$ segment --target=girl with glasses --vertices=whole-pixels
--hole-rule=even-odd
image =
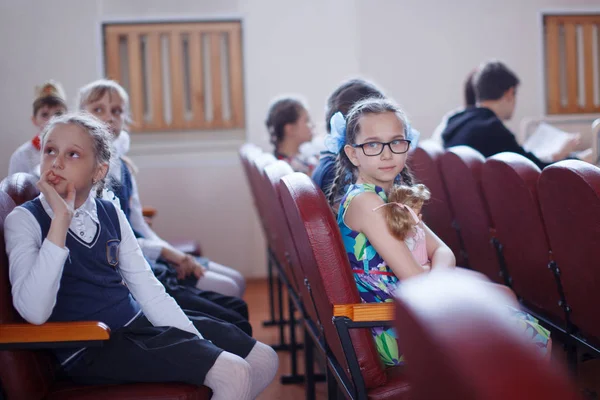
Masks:
[[[452,252],[420,219],[418,213],[421,204],[429,198],[429,194],[422,185],[415,185],[406,163],[410,144],[407,116],[394,104],[386,99],[368,99],[357,104],[350,110],[345,124],[335,123],[336,129],[341,129],[345,142],[338,156],[336,176],[330,196],[331,204],[336,200],[337,187],[349,185],[340,202],[337,220],[359,293],[364,303],[393,302],[393,294],[397,286],[403,281],[431,270],[455,267],[455,258]],[[519,310],[516,301],[511,303],[515,321],[529,340],[544,353],[549,353],[550,342],[548,331],[538,325],[536,320]],[[371,330],[381,359],[387,367],[404,363],[398,349],[396,333],[392,328],[376,327]],[[403,227],[400,237],[390,225],[389,212],[404,214],[411,228],[418,225],[417,235],[407,235]],[[409,196],[396,196],[399,183],[404,192],[411,188]],[[494,290],[509,290],[508,288],[489,285]]]

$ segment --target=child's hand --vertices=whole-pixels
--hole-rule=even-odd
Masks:
[[[177,278],[180,280],[184,279],[189,276],[193,275],[199,280],[204,276],[205,270],[196,260],[193,256],[186,254],[181,262],[179,262],[176,268],[177,272]]]
[[[579,160],[587,162],[592,164],[596,161],[593,156],[593,150],[590,148],[585,149],[585,150],[575,153],[576,156]]]
[[[50,170],[42,174],[37,184],[38,189],[44,194],[45,198],[55,214],[55,218],[63,218],[69,221],[71,220],[74,214],[74,205],[76,193],[74,185],[72,182],[67,182],[67,196],[63,199],[58,193],[55,188],[56,184],[58,184],[61,178],[57,176]]]
[[[552,161],[556,162],[564,159],[569,156],[570,153],[574,152],[579,145],[581,140],[580,134],[574,134],[566,141],[563,146],[553,157]]]

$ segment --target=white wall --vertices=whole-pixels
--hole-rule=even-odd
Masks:
[[[508,125],[516,132],[520,120],[525,116],[544,115],[542,69],[542,34],[540,24],[540,10],[577,10],[594,9],[600,13],[600,0],[462,0],[454,1],[432,0],[364,0],[358,2],[359,28],[359,56],[361,72],[374,79],[404,107],[413,121],[413,125],[425,136],[429,136],[444,114],[452,109],[462,105],[463,82],[468,73],[482,61],[492,58],[503,59],[517,74],[521,80],[515,116]]]
[[[10,155],[15,148],[34,134],[28,122],[34,86],[50,77],[62,81],[71,100],[81,85],[100,77],[102,63],[99,42],[99,24],[103,21],[148,19],[195,18],[241,18],[243,22],[245,92],[246,96],[247,139],[268,149],[268,140],[263,124],[269,101],[281,93],[300,92],[314,108],[314,118],[321,122],[326,95],[343,79],[358,73],[354,30],[356,14],[351,0],[308,0],[294,4],[292,13],[288,3],[271,0],[226,1],[98,0],[56,0],[49,4],[30,0],[9,3],[3,0],[0,10],[0,50],[13,56],[0,62],[3,92],[15,94],[0,110],[0,119],[4,133],[0,150],[0,171],[6,171]],[[141,171],[137,177],[143,202],[159,209],[155,224],[156,231],[167,240],[188,237],[199,239],[205,253],[214,260],[237,268],[248,276],[265,276],[264,242],[237,154],[240,142],[212,140],[208,144],[201,139],[202,135],[203,134],[133,136],[131,154]],[[172,146],[177,139],[180,146]]]
[[[311,106],[313,118],[322,130],[325,99],[341,80],[361,73],[374,80],[405,107],[418,129],[427,137],[444,113],[462,103],[462,82],[465,75],[482,60],[493,57],[504,59],[522,78],[516,121],[525,115],[538,115],[543,112],[538,13],[540,9],[600,6],[597,0],[463,0],[452,2],[440,0],[307,0],[294,2],[277,0],[60,0],[45,3],[35,0],[0,0],[0,86],[6,95],[0,108],[0,123],[3,133],[0,143],[0,171],[6,171],[10,155],[15,148],[34,134],[29,121],[34,86],[49,78],[61,81],[72,101],[78,87],[101,76],[100,22],[118,19],[241,18],[243,22],[245,95],[247,124],[246,139],[269,148],[263,124],[269,100],[282,93],[302,93]],[[203,140],[205,134],[191,134],[134,136],[131,154],[140,168],[138,179],[143,202],[159,209],[154,228],[166,239],[192,237],[200,240],[207,256],[240,269],[248,276],[264,276],[264,243],[237,156],[238,141]]]

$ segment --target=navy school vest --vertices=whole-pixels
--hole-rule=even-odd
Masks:
[[[133,193],[133,184],[131,174],[128,167],[126,163],[121,158],[121,182],[113,182],[112,187],[111,188],[119,200],[121,208],[128,220],[129,220],[131,212],[130,205],[130,199]]]
[[[108,201],[95,199],[100,225],[92,242],[88,244],[78,238],[78,233],[69,230],[66,239],[66,246],[69,250],[69,256],[65,262],[55,305],[49,320],[54,322],[75,321],[100,321],[108,325],[113,332],[129,323],[139,314],[141,309],[125,285],[119,271],[119,246],[121,239],[119,219],[114,205]],[[52,219],[45,211],[39,198],[21,205],[32,213],[40,225],[42,233],[42,242],[47,236]],[[54,352],[62,365],[82,349],[59,349]]]

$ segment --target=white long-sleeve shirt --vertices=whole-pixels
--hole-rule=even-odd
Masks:
[[[150,227],[146,222],[143,216],[143,211],[140,199],[136,180],[133,174],[131,174],[132,190],[130,201],[130,213],[129,222],[134,230],[143,236],[143,238],[138,238],[138,243],[144,255],[151,263],[155,263],[160,256],[161,252],[164,247],[172,247],[168,243],[159,237]],[[127,133],[123,131],[113,144],[114,151],[116,155],[113,159],[109,170],[110,178],[121,185],[121,171],[122,165],[120,157],[126,153],[129,147],[122,138],[126,138]]]
[[[21,145],[12,155],[10,159],[8,175],[11,175],[19,172],[36,173],[36,167],[41,163],[41,151],[34,147],[31,141],[28,141]]]
[[[56,299],[65,262],[69,254],[69,249],[59,247],[47,239],[42,241],[40,226],[33,214],[23,207],[16,207],[5,219],[5,239],[9,262],[9,276],[12,286],[13,303],[20,315],[30,323],[41,324],[48,320],[56,303]],[[172,298],[166,293],[163,285],[156,279],[142,253],[131,228],[123,212],[117,208],[121,234],[121,240],[119,248],[119,270],[128,288],[150,322],[155,326],[171,326],[190,332],[202,338],[202,336]],[[96,234],[98,221],[97,208],[92,193],[85,203],[76,210],[69,229],[86,243],[91,243]],[[46,213],[53,219],[54,213],[42,194],[40,199]]]

